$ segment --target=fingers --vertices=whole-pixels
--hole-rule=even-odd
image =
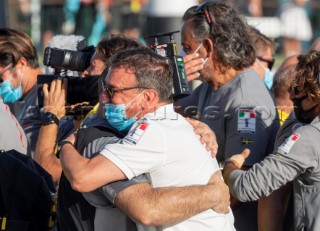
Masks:
[[[186,119],[194,128],[194,130],[195,134],[200,135],[200,140],[201,144],[205,144],[206,146],[206,150],[211,152],[211,156],[214,158],[217,154],[218,149],[218,145],[215,134],[210,128],[208,125],[202,122],[190,118],[186,118]]]
[[[241,155],[245,158],[244,159],[248,158],[248,157],[250,154],[250,150],[248,149],[244,149],[241,154],[243,154]]]
[[[185,63],[186,63],[194,59],[196,59],[200,56],[199,55],[198,53],[193,53],[188,55],[187,55],[183,57],[184,64]]]
[[[203,64],[204,60],[203,58],[199,58],[199,54],[197,53],[193,53],[195,54],[186,55],[183,59],[185,64],[185,68],[188,81],[194,80],[195,79],[199,77],[200,75],[199,71],[203,69]]]
[[[200,73],[199,72],[195,72],[188,75],[187,73],[187,79],[189,82],[198,78],[199,76],[200,78]]]
[[[192,119],[187,117],[186,120],[194,127],[192,128],[196,128],[200,123],[200,121],[198,120]]]
[[[206,146],[206,150],[211,152],[211,157],[213,158],[217,155],[218,149],[218,144],[215,137],[212,136],[212,134],[206,134],[202,135],[200,140],[202,144],[205,144]]]
[[[59,119],[65,115],[66,94],[67,88],[67,82],[61,79],[56,79],[51,82],[49,88],[48,84],[44,84],[43,87],[44,101],[44,105],[45,111],[48,111],[56,115]]]
[[[221,171],[216,171],[211,177],[208,184],[213,185],[215,193],[215,197],[216,201],[214,204],[212,208],[213,210],[219,213],[228,213],[230,210],[230,194],[228,186],[225,184],[223,180]]]

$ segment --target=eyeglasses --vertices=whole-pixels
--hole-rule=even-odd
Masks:
[[[109,98],[111,99],[113,98],[115,93],[120,92],[121,92],[134,89],[149,89],[145,87],[139,87],[139,86],[123,88],[116,89],[111,87],[109,87],[102,81],[103,82],[102,85],[103,92],[106,92],[107,93]]]
[[[258,55],[257,59],[263,62],[266,62],[268,66],[269,70],[271,70],[274,64],[275,60],[273,57],[270,61],[270,59],[266,59],[259,56]]]
[[[198,6],[195,10],[194,12],[196,13],[201,12],[203,12],[206,20],[210,27],[210,33],[212,30],[213,25],[212,21],[209,11],[207,7],[207,2],[204,2]]]

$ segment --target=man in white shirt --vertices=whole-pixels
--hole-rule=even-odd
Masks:
[[[193,185],[206,185],[213,173],[219,170],[216,158],[211,158],[210,154],[200,142],[198,137],[194,134],[192,126],[181,116],[174,112],[172,102],[172,68],[169,60],[156,54],[148,48],[138,48],[120,52],[111,58],[109,71],[105,82],[104,91],[108,99],[105,109],[106,118],[110,124],[118,130],[129,130],[128,135],[122,139],[119,143],[106,145],[102,152],[91,159],[82,158],[73,147],[74,136],[70,137],[61,144],[61,160],[63,169],[73,188],[82,192],[88,192],[111,182],[131,178],[146,173],[153,187],[181,187]],[[219,214],[210,209],[199,209],[199,213],[184,220],[173,220],[171,224],[163,225],[150,223],[157,226],[156,230],[213,230],[234,230],[232,213]]]

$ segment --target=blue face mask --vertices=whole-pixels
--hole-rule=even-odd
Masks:
[[[132,126],[136,120],[136,118],[135,117],[127,119],[126,116],[126,106],[123,104],[117,104],[119,105],[111,104],[106,104],[105,107],[105,116],[107,120],[113,127],[119,131],[128,131]]]
[[[14,89],[14,88],[9,80],[5,80],[4,82],[0,84],[0,91],[2,98],[5,104],[6,103],[13,103],[19,100],[22,96],[22,88],[21,83],[18,88]]]
[[[118,105],[112,104],[106,104],[105,107],[105,116],[107,120],[110,124],[112,126],[119,131],[126,131],[130,130],[130,129],[137,119],[135,115],[134,117],[127,119],[126,116],[126,107],[130,105],[133,101],[139,97],[144,91],[139,94],[126,105],[124,104],[116,104]],[[139,111],[136,115],[140,113]]]
[[[272,89],[271,88],[273,84],[273,73],[268,69],[270,68],[265,68],[264,82],[268,88],[268,89]]]

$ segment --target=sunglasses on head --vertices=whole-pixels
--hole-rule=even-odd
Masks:
[[[257,59],[263,62],[266,62],[268,66],[269,70],[271,70],[274,64],[275,60],[274,58],[270,59],[266,59],[259,56],[258,55]]]
[[[195,10],[194,12],[196,13],[201,12],[204,14],[206,20],[210,27],[210,32],[212,29],[213,25],[211,17],[209,11],[207,7],[207,2],[204,2],[198,6]]]

